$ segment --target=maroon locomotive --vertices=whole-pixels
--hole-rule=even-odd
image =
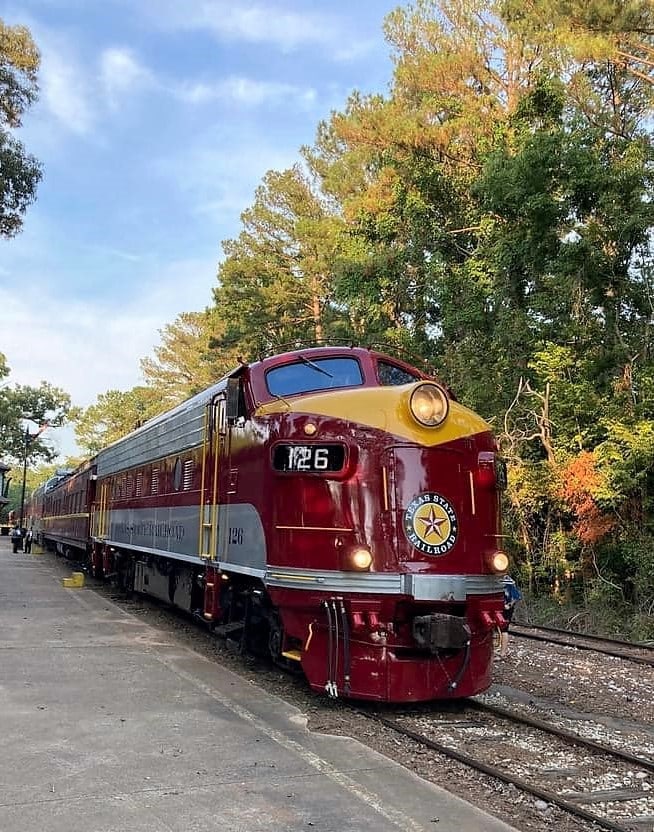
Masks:
[[[43,507],[42,538],[62,545],[64,529],[87,511],[88,537],[68,533],[65,546],[85,552],[94,575],[114,577],[123,587],[156,597],[198,614],[216,630],[282,663],[299,662],[312,688],[336,696],[398,702],[469,696],[485,689],[491,680],[494,631],[502,624],[502,577],[509,561],[501,550],[500,493],[506,475],[487,422],[452,399],[441,385],[407,363],[369,349],[325,347],[286,353],[241,366],[207,390],[149,422],[106,449],[47,492],[51,505]],[[76,502],[57,513],[57,493],[85,494],[85,510]]]

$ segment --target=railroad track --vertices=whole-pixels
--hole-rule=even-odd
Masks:
[[[578,633],[564,630],[533,625],[511,624],[511,635],[524,638],[601,653],[607,655],[624,659],[632,662],[649,666],[654,666],[654,646],[610,639],[598,636]]]
[[[361,710],[362,714],[423,746],[467,765],[489,776],[511,785],[547,804],[555,805],[574,816],[614,832],[649,832],[654,826],[654,759],[639,756],[583,737],[535,718],[493,704],[472,700],[457,711],[449,710],[436,715],[426,709],[396,712],[392,715]]]

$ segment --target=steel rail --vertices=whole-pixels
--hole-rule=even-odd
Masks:
[[[558,806],[570,814],[613,832],[632,832],[629,826],[625,826],[587,811],[553,792],[531,784],[521,778],[512,775],[443,744],[431,739],[403,726],[393,719],[357,709],[357,712],[412,740],[445,756],[458,761],[489,776],[511,785],[548,803]]]
[[[509,720],[523,724],[552,734],[570,743],[588,748],[597,752],[618,758],[626,762],[654,772],[654,760],[643,758],[625,751],[620,750],[586,738],[566,729],[552,726],[537,718],[515,712],[501,706],[472,699],[465,703],[475,709],[495,714]]]
[[[630,655],[625,651],[607,649],[575,641],[574,639],[584,639],[588,636],[570,631],[568,632],[569,639],[558,638],[546,635],[542,635],[532,632],[524,632],[519,629],[520,625],[511,626],[511,634],[516,637],[530,639],[556,645],[573,647],[580,650],[584,650],[618,658],[638,664],[654,667],[654,657],[650,658],[640,656]],[[648,651],[653,648],[633,643],[628,644],[631,649]],[[610,639],[598,639],[611,643]]]
[[[576,636],[590,640],[603,642],[633,648],[654,651],[654,643],[650,642],[637,642],[621,639],[617,639],[592,633],[584,633],[580,631],[522,622],[514,622],[513,626],[517,626],[521,628],[539,630],[560,634],[564,636]]]

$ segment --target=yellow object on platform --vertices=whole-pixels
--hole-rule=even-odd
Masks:
[[[40,555],[44,553],[44,549],[40,546],[34,544],[31,550],[31,554],[38,555]]]
[[[71,577],[62,579],[62,586],[69,588],[80,588],[84,586],[85,581],[85,577],[84,573],[80,572],[73,572]]]

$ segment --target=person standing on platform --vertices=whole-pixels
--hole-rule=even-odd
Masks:
[[[33,540],[33,531],[32,526],[25,534],[23,550],[27,553],[31,553],[32,544]]]
[[[515,582],[511,576],[507,575],[503,578],[504,600],[504,608],[503,613],[506,624],[500,635],[500,641],[499,658],[504,658],[508,655],[509,633],[509,627],[512,620],[516,605],[522,599],[522,595]]]
[[[11,538],[12,546],[13,553],[16,553],[20,550],[22,550],[22,536],[21,531],[17,523],[12,530],[11,534]]]

